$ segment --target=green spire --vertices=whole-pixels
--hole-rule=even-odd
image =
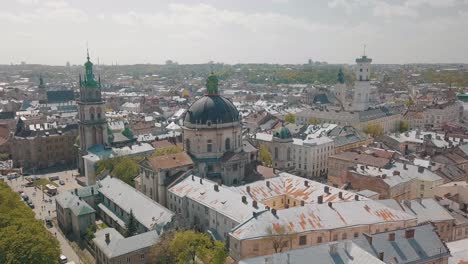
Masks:
[[[342,84],[346,83],[345,82],[345,78],[344,74],[342,70],[342,68],[340,68],[338,74],[338,82]]]
[[[84,64],[85,68],[85,79],[83,83],[81,84],[85,87],[90,88],[99,88],[101,84],[94,79],[93,67],[93,63],[90,61],[89,50],[87,50],[87,60]]]
[[[212,72],[207,78],[206,87],[208,91],[208,95],[218,95],[218,79],[216,75]]]

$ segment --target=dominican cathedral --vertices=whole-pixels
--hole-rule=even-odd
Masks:
[[[206,85],[207,93],[201,98],[194,102],[186,112],[183,124],[183,135],[184,147],[186,151],[192,158],[196,166],[196,172],[201,177],[208,178],[226,185],[236,185],[241,183],[245,176],[245,168],[248,162],[248,154],[243,151],[241,123],[239,112],[232,102],[228,99],[220,95],[218,89],[218,79],[216,75],[212,74],[207,79]]]

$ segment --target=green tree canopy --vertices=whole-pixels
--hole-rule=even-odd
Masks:
[[[284,120],[289,123],[294,124],[296,119],[296,116],[294,114],[290,113],[289,113],[285,115]]]
[[[378,124],[374,123],[370,123],[366,126],[364,127],[363,132],[370,135],[375,138],[383,135],[383,128]]]
[[[402,121],[400,121],[400,129],[399,129],[401,133],[405,132],[409,130],[409,122],[404,120]]]
[[[96,165],[96,173],[99,174],[107,169],[111,175],[118,178],[123,181],[132,186],[135,186],[133,181],[135,177],[139,174],[139,166],[138,162],[143,158],[137,157],[123,156],[125,157],[120,157],[109,159],[104,160],[100,160]]]
[[[272,165],[272,156],[268,149],[265,145],[261,145],[260,147],[259,154],[259,158],[264,164],[265,165],[269,167]]]
[[[53,235],[45,229],[43,223],[39,220],[35,219],[34,214],[21,200],[18,194],[13,192],[6,184],[0,181],[0,263],[13,264],[21,264],[25,263],[32,264],[53,263],[51,264],[59,263],[60,249],[59,243]]]
[[[197,258],[201,260],[205,263],[221,264],[225,262],[227,254],[223,243],[218,241],[212,241],[207,235],[190,230],[189,230],[176,233],[170,244],[169,248],[173,255],[176,256],[177,262],[181,264],[190,263],[195,263],[195,259]]]
[[[316,125],[320,124],[320,120],[314,117],[310,117],[308,120],[308,123],[311,125]]]

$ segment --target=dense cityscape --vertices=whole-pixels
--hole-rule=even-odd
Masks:
[[[468,63],[435,63],[379,64],[365,45],[355,53],[353,63],[332,63],[305,58],[301,64],[247,63],[231,64],[211,61],[206,63],[186,64],[169,59],[163,64],[101,64],[91,45],[81,50],[82,64],[65,63],[61,66],[20,62],[0,65],[0,263],[17,264],[70,263],[122,264],[126,263],[269,264],[315,263],[320,264],[401,263],[468,264]]]

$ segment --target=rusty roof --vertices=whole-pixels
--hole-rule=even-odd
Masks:
[[[392,158],[385,157],[381,157],[385,155],[383,152],[379,152],[375,156],[370,154],[363,153],[363,152],[359,153],[354,151],[346,151],[330,156],[330,158],[331,158],[348,161],[350,161],[354,163],[357,163],[379,167],[383,167],[387,166],[390,162]]]
[[[250,219],[231,231],[232,236],[238,239],[252,239],[271,235],[271,231],[282,227],[286,227],[286,233],[297,233],[308,232],[318,230],[328,230],[353,226],[376,224],[388,222],[415,221],[416,217],[399,210],[395,210],[373,200],[363,200],[344,203],[332,203],[332,208],[327,204],[306,204],[305,206],[295,207],[283,210],[278,210],[275,217],[269,210],[260,214],[255,218]]]
[[[189,155],[185,152],[180,152],[180,153],[164,155],[160,156],[154,156],[148,157],[148,162],[152,168],[153,170],[157,171],[165,169],[168,169],[193,165],[193,162]]]
[[[238,187],[228,187],[237,192],[259,202],[263,202],[272,198],[284,195],[297,200],[302,200],[307,203],[316,203],[319,196],[323,196],[323,202],[340,202],[354,200],[355,193],[336,188],[314,181],[310,180],[287,173],[281,172],[278,177],[254,182],[253,183]],[[342,192],[342,199],[339,198],[339,192]],[[328,193],[324,191],[328,187]],[[305,185],[307,181],[308,186]],[[250,190],[246,191],[248,187]],[[365,199],[362,196],[361,199]]]

